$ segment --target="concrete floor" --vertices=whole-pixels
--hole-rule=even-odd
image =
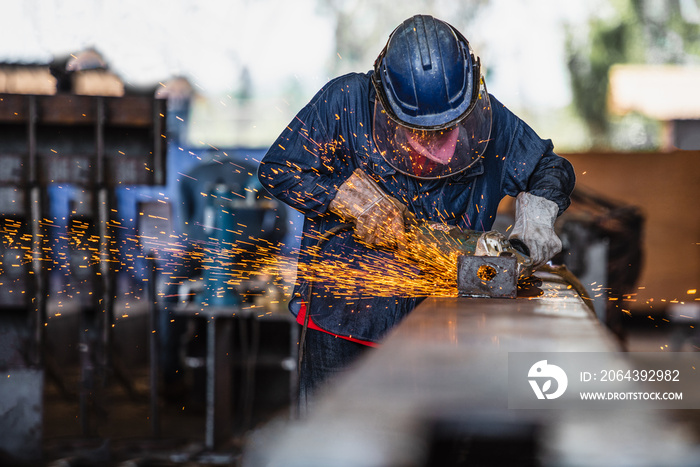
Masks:
[[[132,386],[130,390],[112,375],[102,388],[95,388],[94,396],[86,411],[81,411],[80,396],[74,389],[66,395],[54,381],[48,379],[45,386],[43,438],[43,453],[44,465],[55,467],[91,465],[121,466],[202,465],[237,465],[248,431],[276,416],[284,416],[289,413],[289,408],[278,400],[268,401],[269,406],[265,407],[265,400],[255,400],[253,410],[247,415],[240,406],[240,392],[236,391],[229,439],[219,444],[214,451],[205,449],[205,415],[204,374],[199,372],[190,375],[182,391],[162,391],[157,404],[157,425],[152,423],[152,409],[149,391],[148,367],[131,367],[129,376]],[[69,388],[79,387],[79,368],[64,368],[64,384]]]
[[[289,351],[290,321],[284,317],[259,320],[259,351],[256,355],[256,369],[252,371],[234,356],[231,430],[229,439],[218,444],[215,450],[205,450],[205,369],[187,365],[182,383],[174,387],[160,387],[156,414],[159,423],[153,424],[150,385],[148,314],[145,302],[136,297],[118,303],[113,336],[114,341],[111,364],[102,378],[96,371],[92,391],[81,390],[80,348],[88,331],[79,311],[65,307],[57,308],[55,303],[49,307],[49,321],[46,331],[46,366],[44,388],[42,461],[24,464],[56,467],[85,466],[237,465],[247,432],[273,418],[289,414],[291,371],[278,363],[288,355],[276,355]],[[239,338],[239,325],[234,323],[234,335]]]

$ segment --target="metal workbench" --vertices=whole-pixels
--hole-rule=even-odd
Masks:
[[[689,434],[659,412],[650,410],[508,410],[508,352],[619,352],[618,344],[572,288],[555,276],[543,275],[542,295],[534,298],[500,299],[472,298],[428,298],[389,334],[381,347],[370,352],[342,376],[326,386],[304,420],[274,423],[252,436],[244,457],[246,466],[402,466],[457,465],[461,450],[470,454],[471,465],[699,465],[700,456]],[[452,457],[446,460],[440,452],[452,449]]]

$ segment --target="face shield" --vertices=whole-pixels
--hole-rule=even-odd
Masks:
[[[473,165],[484,153],[490,137],[492,116],[489,98],[483,79],[479,78],[479,86],[474,95],[470,106],[461,119],[444,128],[435,129],[412,126],[399,122],[390,116],[379,98],[374,99],[373,139],[383,158],[395,169],[407,175],[423,179],[433,179],[451,176],[461,172]]]

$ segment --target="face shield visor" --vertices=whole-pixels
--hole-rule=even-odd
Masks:
[[[423,179],[434,179],[451,176],[461,172],[472,166],[484,153],[490,137],[492,118],[490,102],[483,78],[479,77],[479,87],[475,90],[471,104],[465,113],[456,121],[443,128],[426,128],[402,123],[391,117],[385,108],[382,99],[375,98],[373,124],[373,139],[383,158],[395,169],[407,175]]]

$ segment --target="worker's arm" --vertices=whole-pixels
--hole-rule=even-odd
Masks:
[[[528,181],[527,187],[525,191],[532,194],[549,200],[555,203],[558,207],[557,216],[561,215],[570,205],[570,196],[575,184],[575,176],[573,168],[570,162],[554,153],[553,148],[549,147],[547,152],[542,155]]]
[[[528,181],[527,191],[520,192],[516,198],[516,216],[514,226],[509,237],[511,241],[517,239],[526,245],[535,268],[544,264],[561,251],[563,245],[553,229],[557,217],[570,205],[570,195],[573,188],[575,178],[572,165],[566,160],[557,155],[549,148],[548,152],[542,155]]]
[[[528,248],[535,267],[544,264],[561,250],[562,245],[553,228],[556,218],[570,205],[570,195],[574,188],[575,176],[572,165],[565,159],[555,154],[550,140],[543,140],[526,124],[504,108],[500,108],[496,118],[502,123],[504,131],[512,136],[505,162],[503,184],[505,193],[516,198],[516,216],[515,223],[510,235],[511,240],[519,240]]]
[[[265,188],[277,198],[309,217],[314,217],[325,213],[340,187],[352,172],[347,139],[358,132],[358,128],[351,128],[355,118],[351,113],[357,106],[351,101],[358,93],[348,93],[347,88],[348,78],[332,80],[302,109],[272,145],[261,162],[258,172],[259,179]]]

